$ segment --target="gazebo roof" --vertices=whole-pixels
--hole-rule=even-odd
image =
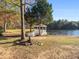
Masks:
[[[33,26],[35,27],[48,27],[46,25],[42,24],[38,25]]]

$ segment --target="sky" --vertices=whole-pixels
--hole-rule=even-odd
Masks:
[[[54,20],[63,19],[68,19],[70,21],[79,21],[79,0],[48,0],[50,4],[51,3],[53,7],[53,16]]]

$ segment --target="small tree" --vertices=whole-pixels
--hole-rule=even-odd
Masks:
[[[24,16],[27,23],[28,25],[29,23],[30,31],[31,33],[32,31],[32,27],[35,23],[34,15],[33,14],[31,9],[29,8],[28,8]],[[31,37],[29,35],[29,40],[27,41],[31,44],[32,44],[31,41]]]
[[[27,23],[28,25],[29,23],[30,31],[31,33],[32,31],[32,27],[35,23],[34,15],[33,14],[31,9],[29,8],[28,7],[27,11],[24,16]]]

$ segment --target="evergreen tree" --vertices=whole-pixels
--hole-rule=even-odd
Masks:
[[[52,22],[53,19],[52,14],[53,10],[52,9],[52,5],[47,2],[49,1],[45,0],[36,0],[37,4],[36,2],[36,6],[35,4],[32,9],[34,15],[36,16],[37,22],[39,25],[42,24],[50,24],[48,23]],[[39,36],[40,34],[40,27],[39,29]]]

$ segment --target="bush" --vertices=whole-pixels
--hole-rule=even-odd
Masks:
[[[0,36],[1,36],[3,32],[3,29],[0,25]]]

